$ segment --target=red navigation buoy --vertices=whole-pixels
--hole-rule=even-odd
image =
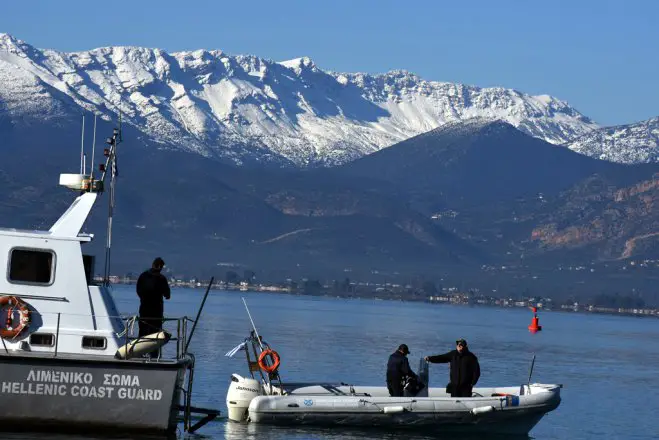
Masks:
[[[542,326],[539,325],[539,319],[537,315],[537,307],[532,307],[532,310],[534,314],[531,324],[528,326],[528,330],[532,333],[537,333],[537,332],[542,330]]]

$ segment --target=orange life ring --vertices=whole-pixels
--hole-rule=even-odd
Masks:
[[[0,310],[4,312],[7,305],[6,315],[4,321],[0,327],[0,338],[15,338],[23,332],[29,325],[31,321],[30,311],[26,303],[19,298],[14,296],[2,296],[0,299]],[[18,311],[19,318],[18,323],[15,327],[13,326],[14,320],[14,311]]]
[[[263,351],[260,355],[258,359],[258,363],[261,369],[268,373],[271,373],[277,370],[280,364],[280,358],[277,352],[270,349],[268,349]],[[265,360],[268,356],[271,361],[271,365],[266,365]]]

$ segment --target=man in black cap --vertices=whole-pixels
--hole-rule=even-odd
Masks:
[[[399,397],[404,395],[404,389],[405,381],[409,378],[417,378],[416,374],[410,368],[407,356],[410,352],[408,346],[405,344],[401,344],[395,352],[391,354],[388,360],[386,377],[388,390],[392,397]]]
[[[480,367],[477,357],[469,351],[466,339],[458,339],[456,342],[456,349],[444,354],[432,356],[425,356],[425,360],[432,363],[450,363],[450,381],[446,388],[446,392],[451,394],[451,397],[472,397],[472,388],[478,382],[480,375]]]
[[[161,257],[157,257],[153,262],[151,268],[143,272],[138,279],[136,287],[137,294],[140,299],[140,305],[139,312],[140,316],[139,325],[139,338],[151,334],[162,331],[164,311],[164,303],[163,298],[170,300],[170,290],[166,277],[160,273],[166,264]],[[158,351],[151,353],[151,357],[157,357]]]

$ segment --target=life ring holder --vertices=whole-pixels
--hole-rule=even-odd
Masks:
[[[260,368],[264,371],[268,373],[272,373],[276,371],[280,365],[280,357],[277,352],[271,349],[267,349],[262,351],[258,359],[258,363]],[[271,365],[267,365],[264,360],[269,357],[271,361]]]
[[[4,323],[0,327],[0,337],[6,339],[14,339],[30,326],[31,318],[30,311],[26,303],[16,296],[2,296],[0,299],[0,310],[4,311],[7,305],[9,306]],[[19,322],[16,327],[12,327],[13,321],[14,310],[17,310],[19,314]]]

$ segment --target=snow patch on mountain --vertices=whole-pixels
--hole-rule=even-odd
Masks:
[[[589,156],[613,162],[631,164],[655,162],[659,162],[659,116],[651,119],[633,124],[608,127],[594,130],[567,143],[566,146],[575,151]]]

